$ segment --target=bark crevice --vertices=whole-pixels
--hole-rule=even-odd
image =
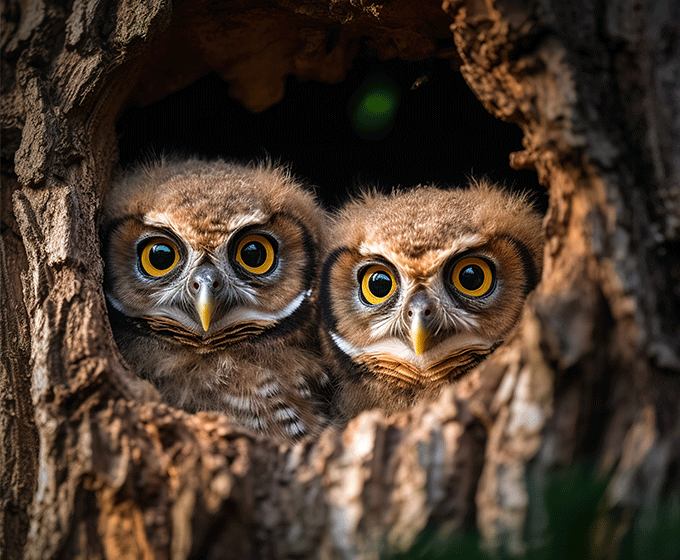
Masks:
[[[585,456],[611,477],[605,485],[606,505],[600,519],[608,549],[615,552],[623,534],[680,487],[680,453],[680,267],[676,259],[680,229],[680,100],[679,9],[671,0],[641,7],[619,0],[598,11],[583,3],[568,12],[555,5],[471,1],[362,3],[346,0],[323,3],[242,1],[237,5],[203,2],[93,3],[78,1],[62,8],[47,0],[26,4],[11,0],[2,6],[2,238],[0,242],[1,403],[0,410],[1,550],[6,558],[190,558],[377,557],[381,547],[407,549],[422,530],[461,531],[475,527],[488,542],[519,553],[547,538],[541,496],[550,473]],[[234,429],[216,414],[185,414],[158,402],[158,394],[124,367],[113,342],[105,308],[96,217],[117,157],[116,120],[124,107],[159,99],[213,70],[230,83],[232,96],[254,111],[270,107],[282,97],[287,76],[341,83],[361,45],[380,59],[422,60],[447,57],[490,113],[522,127],[524,150],[510,155],[513,167],[534,169],[549,192],[544,276],[528,302],[519,330],[492,357],[435,401],[387,419],[377,410],[360,415],[342,432],[326,431],[317,442],[288,448]]]

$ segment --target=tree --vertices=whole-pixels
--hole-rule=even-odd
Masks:
[[[680,488],[680,153],[680,8],[669,0],[644,5],[618,0],[604,4],[446,1],[373,3],[242,0],[228,3],[151,1],[108,3],[7,0],[2,7],[2,241],[0,247],[2,351],[1,549],[6,558],[108,558],[355,557],[377,551],[381,542],[404,548],[427,526],[448,532],[476,526],[488,543],[519,552],[544,538],[542,489],[551,470],[588,456],[600,472],[609,473],[591,546],[602,556],[616,553],[628,528],[652,517],[660,499]],[[546,221],[546,267],[516,335],[477,370],[433,402],[387,420],[377,410],[361,414],[342,433],[330,431],[312,444],[287,449],[232,428],[216,414],[190,415],[165,406],[121,364],[106,317],[96,220],[100,202],[117,159],[115,121],[133,94],[139,100],[156,99],[191,82],[212,68],[230,82],[232,96],[251,109],[260,110],[281,99],[286,74],[336,83],[342,79],[359,41],[367,42],[381,58],[425,59],[435,54],[438,41],[452,32],[462,75],[490,113],[522,127],[524,151],[510,155],[513,167],[534,169],[551,196]]]

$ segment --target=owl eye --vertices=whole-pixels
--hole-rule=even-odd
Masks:
[[[236,253],[236,259],[239,264],[248,271],[254,274],[261,275],[273,270],[275,263],[275,251],[274,247],[269,239],[263,235],[259,234],[252,234],[246,236],[239,242]]]
[[[396,282],[392,273],[388,268],[382,265],[372,265],[366,269],[362,276],[361,283],[361,294],[366,303],[373,305],[380,304],[389,298],[396,289]]]
[[[495,276],[490,263],[484,259],[477,257],[465,257],[456,262],[453,268],[451,280],[455,288],[464,295],[472,297],[480,297],[485,295],[492,291],[495,283]]]
[[[146,243],[141,253],[140,259],[143,270],[149,275],[157,277],[163,276],[169,272],[175,267],[179,260],[179,252],[174,243],[167,239],[159,238],[153,238]]]

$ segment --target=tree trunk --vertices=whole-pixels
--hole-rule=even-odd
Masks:
[[[438,2],[315,2],[242,0],[237,2],[70,2],[6,0],[2,7],[2,237],[0,248],[2,356],[0,549],[4,558],[344,558],[377,557],[382,547],[407,549],[426,527],[445,534],[477,527],[487,544],[520,553],[546,539],[544,490],[554,469],[588,458],[607,484],[588,540],[592,557],[615,557],[625,535],[654,515],[659,503],[680,490],[680,148],[680,6],[671,0],[642,4],[620,0],[600,4],[454,0]],[[513,167],[534,169],[549,193],[544,272],[516,334],[486,362],[435,401],[387,419],[377,410],[361,414],[342,432],[329,430],[316,442],[288,448],[231,428],[218,414],[186,414],[158,402],[156,394],[123,366],[110,332],[104,301],[97,224],[98,211],[117,157],[116,118],[129,103],[156,100],[214,69],[230,82],[231,95],[253,110],[262,110],[282,98],[286,75],[335,83],[343,79],[359,44],[368,44],[381,59],[421,60],[444,55],[438,46],[453,34],[456,66],[489,113],[522,127],[524,151],[510,155]]]

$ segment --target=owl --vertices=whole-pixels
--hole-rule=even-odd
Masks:
[[[222,412],[239,425],[291,442],[319,433],[327,421],[329,404],[329,379],[318,353],[318,260],[324,248],[324,215],[312,196],[284,168],[268,163],[245,165],[230,162],[187,159],[140,166],[114,182],[104,204],[102,226],[106,295],[114,338],[121,353],[134,371],[154,384],[168,404],[189,411],[209,410]]]
[[[365,193],[336,212],[330,229],[328,253],[322,269],[320,300],[323,328],[323,344],[341,388],[338,395],[338,414],[346,420],[366,408],[380,407],[389,413],[407,408],[420,398],[435,396],[442,386],[462,376],[486,357],[505,340],[519,321],[527,294],[537,285],[542,269],[542,221],[525,196],[513,195],[487,181],[473,181],[467,189],[444,190],[428,185],[389,194]]]

